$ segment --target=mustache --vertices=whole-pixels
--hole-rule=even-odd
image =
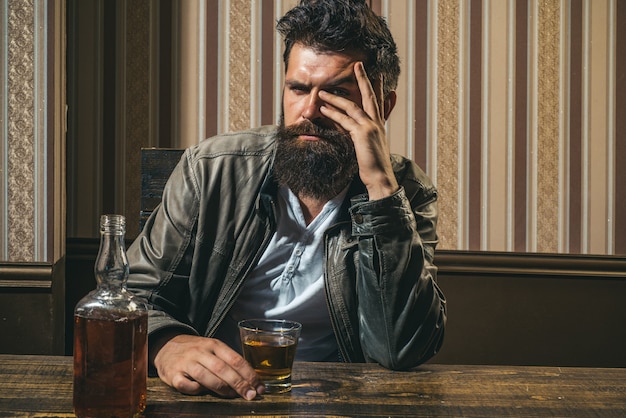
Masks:
[[[345,139],[347,135],[335,129],[326,128],[307,120],[297,124],[283,127],[283,131],[286,136],[293,139],[301,135],[310,135],[317,136],[324,139],[333,141],[334,140]]]

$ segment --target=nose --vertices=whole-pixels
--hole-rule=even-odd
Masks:
[[[313,89],[307,97],[306,102],[304,108],[302,112],[302,118],[312,121],[319,119],[322,116],[320,111],[321,101],[317,90]]]

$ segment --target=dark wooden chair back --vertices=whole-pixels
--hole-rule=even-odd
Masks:
[[[142,230],[147,219],[161,201],[162,193],[164,187],[171,173],[176,165],[179,161],[184,150],[183,149],[163,148],[143,148],[141,151],[141,190],[140,213],[140,230]]]

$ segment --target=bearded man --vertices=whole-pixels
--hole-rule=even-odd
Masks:
[[[437,192],[423,171],[408,159],[389,153],[384,123],[395,106],[399,63],[396,46],[384,20],[373,13],[364,0],[304,0],[279,20],[277,28],[284,39],[285,81],[283,91],[283,113],[278,127],[269,126],[216,136],[186,150],[164,189],[162,202],[128,252],[131,271],[128,287],[149,302],[149,363],[163,381],[185,394],[213,393],[225,397],[240,396],[249,400],[264,392],[264,385],[241,354],[237,322],[249,318],[293,319],[303,324],[295,360],[317,361],[376,362],[392,370],[414,367],[434,356],[442,344],[446,319],[445,299],[436,282],[436,268],[433,263],[436,242]]]

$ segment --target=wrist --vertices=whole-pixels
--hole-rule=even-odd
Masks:
[[[381,181],[371,185],[366,185],[368,193],[369,200],[379,200],[393,195],[399,190],[399,186],[394,177],[392,180],[385,181]]]
[[[361,179],[367,190],[369,200],[379,200],[390,196],[397,192],[399,188],[399,185],[390,164],[388,167],[381,167],[377,170],[364,171],[364,170],[360,171]]]

